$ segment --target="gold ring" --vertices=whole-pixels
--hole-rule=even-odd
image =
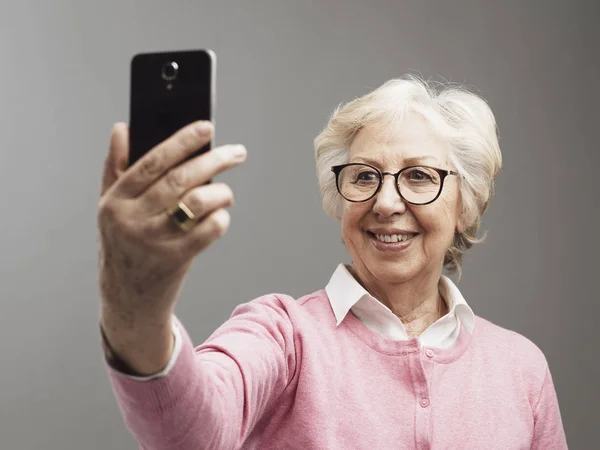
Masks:
[[[182,200],[168,210],[167,211],[167,215],[177,224],[179,228],[185,231],[189,230],[196,222],[196,217],[186,204]]]

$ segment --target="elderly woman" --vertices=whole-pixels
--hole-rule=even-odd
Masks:
[[[193,123],[159,145],[127,170],[127,129],[121,123],[114,128],[99,201],[101,314],[100,322],[109,376],[126,424],[143,449],[518,449],[567,449],[557,397],[545,355],[529,339],[476,316],[455,284],[442,272],[460,272],[461,255],[476,242],[481,217],[488,206],[501,161],[494,116],[483,99],[459,87],[430,85],[412,76],[388,82],[372,92],[337,109],[315,143],[316,163],[325,212],[341,221],[342,236],[353,264],[339,264],[326,287],[298,299],[283,295],[266,295],[237,307],[230,318],[201,345],[194,347],[182,323],[173,314],[179,290],[194,257],[227,231],[232,192],[225,184],[205,182],[246,159],[243,146],[223,146],[180,165],[181,161],[212,138],[210,123]]]

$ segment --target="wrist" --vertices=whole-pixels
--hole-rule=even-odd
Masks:
[[[103,308],[100,324],[100,328],[105,356],[110,365],[117,370],[130,375],[141,376],[150,375],[159,372],[167,366],[172,354],[174,343],[172,316],[140,320],[139,316],[134,319],[121,312],[117,313]]]
[[[101,306],[100,317],[101,322],[112,328],[118,328],[120,332],[134,334],[144,333],[148,330],[153,330],[167,328],[171,326],[172,317],[173,313],[172,309],[166,310],[145,310],[133,307],[129,308],[113,304],[104,301]]]

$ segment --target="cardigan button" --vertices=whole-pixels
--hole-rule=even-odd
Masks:
[[[429,406],[430,402],[428,398],[423,398],[422,400],[421,398],[420,405],[424,408],[425,408]]]
[[[432,358],[434,357],[434,353],[431,349],[427,349],[425,352],[425,353],[428,358]]]

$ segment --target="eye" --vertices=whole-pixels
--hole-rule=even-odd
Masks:
[[[406,175],[410,181],[415,182],[429,182],[435,179],[434,175],[427,170],[422,168],[416,168],[409,171]]]
[[[369,183],[378,182],[379,177],[378,173],[371,170],[362,170],[356,174],[355,179],[355,183]]]

